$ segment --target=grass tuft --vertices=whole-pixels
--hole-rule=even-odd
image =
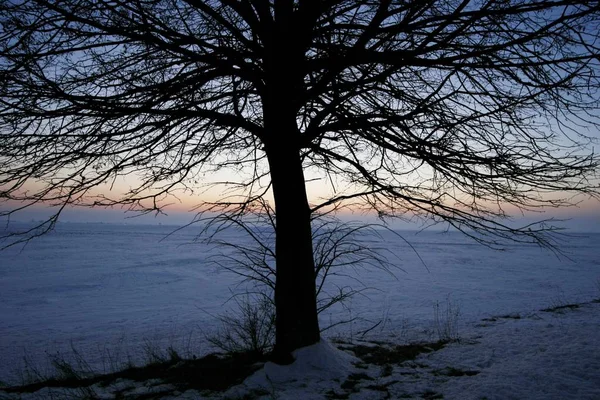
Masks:
[[[463,370],[452,367],[447,367],[441,370],[437,370],[432,373],[435,375],[441,375],[451,377],[474,376],[480,373],[480,371],[470,370]]]
[[[382,345],[375,346],[359,345],[346,346],[340,347],[343,350],[350,350],[360,359],[367,364],[373,364],[381,366],[396,364],[400,364],[405,361],[412,360],[422,353],[428,353],[439,350],[449,343],[448,341],[438,341],[431,343],[419,343],[404,345],[394,345],[390,346]]]
[[[60,367],[64,374],[46,380],[19,386],[5,387],[1,389],[7,393],[31,393],[47,387],[52,388],[80,388],[84,389],[96,384],[107,386],[119,379],[143,382],[155,379],[165,384],[170,384],[178,390],[183,391],[190,389],[214,391],[223,391],[242,382],[248,376],[260,368],[266,359],[253,353],[239,353],[224,355],[211,354],[198,359],[182,359],[173,352],[170,359],[166,361],[158,361],[139,367],[130,367],[117,372],[85,377],[73,372],[73,367],[62,363]]]
[[[336,392],[332,389],[331,389],[325,393],[325,397],[329,400],[345,400],[350,398],[351,393],[349,392],[340,393]]]
[[[574,304],[564,304],[551,307],[540,310],[543,312],[552,312],[559,313],[563,312],[567,310],[572,310],[580,308],[581,306],[580,304],[576,304],[572,303]]]
[[[422,398],[427,400],[442,399],[443,399],[443,395],[439,393],[429,390],[426,391],[422,393]]]
[[[221,323],[221,327],[217,333],[207,337],[209,343],[226,353],[253,353],[260,357],[264,355],[272,350],[275,338],[275,310],[271,299],[263,295],[254,295],[246,294],[245,298],[234,298],[237,308],[232,313],[223,315],[218,317]]]
[[[345,390],[348,390],[353,392],[357,391],[356,387],[361,380],[370,380],[370,381],[374,380],[373,378],[364,373],[355,373],[348,376],[348,378],[341,384],[341,388]]]
[[[435,329],[437,333],[439,341],[446,341],[444,342],[456,341],[460,338],[458,330],[460,313],[461,313],[459,304],[452,300],[448,295],[445,304],[441,305],[438,301],[434,305],[434,317]]]

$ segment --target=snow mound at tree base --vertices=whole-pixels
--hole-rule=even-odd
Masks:
[[[285,387],[286,396],[295,397],[296,388],[302,394],[301,398],[306,398],[306,387],[322,386],[321,389],[338,386],[350,374],[355,370],[354,364],[361,360],[337,348],[325,340],[321,340],[319,343],[299,349],[293,352],[295,360],[291,365],[279,365],[268,361],[262,369],[250,376],[240,385],[230,389],[225,397],[233,396],[253,391],[273,391],[277,392]],[[315,395],[319,391],[314,391]]]

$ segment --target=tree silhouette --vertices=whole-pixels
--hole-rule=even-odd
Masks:
[[[599,124],[600,5],[598,1],[524,0],[321,0],[3,0],[0,8],[0,198],[5,202],[4,215],[38,204],[57,206],[54,218],[69,204],[96,206],[118,205],[147,212],[160,211],[169,195],[195,190],[197,181],[225,169],[237,171],[239,182],[222,182],[234,190],[210,206],[242,220],[245,211],[272,193],[276,219],[276,353],[282,356],[319,340],[311,220],[313,214],[350,204],[377,211],[381,217],[423,217],[452,226],[482,241],[508,237],[546,244],[544,224],[517,228],[503,222],[508,204],[521,209],[567,205],[571,194],[598,195],[598,159],[591,150],[592,137]],[[332,195],[311,205],[307,199],[305,172],[329,182]],[[112,197],[98,188],[130,174],[136,177],[128,191]],[[39,231],[21,232],[26,239]]]

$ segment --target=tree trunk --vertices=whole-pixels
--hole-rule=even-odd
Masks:
[[[275,296],[276,318],[276,340],[274,352],[276,362],[283,363],[292,362],[291,353],[295,349],[316,343],[321,339],[317,316],[315,276],[310,215],[301,160],[297,147],[279,142],[278,146],[271,144],[266,147],[270,170],[273,194],[275,202],[276,222],[276,279]]]
[[[276,325],[275,361],[281,363],[292,362],[291,352],[295,349],[316,343],[321,339],[317,316],[316,289],[311,226],[311,214],[307,198],[304,176],[300,154],[300,134],[297,124],[297,114],[303,95],[305,70],[304,66],[305,50],[299,40],[299,33],[293,15],[294,1],[282,0],[275,3],[275,22],[267,28],[270,32],[265,39],[263,107],[265,134],[263,141],[270,168],[272,188],[275,203],[276,225],[276,282],[275,291]]]

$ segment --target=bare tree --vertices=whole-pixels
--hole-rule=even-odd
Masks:
[[[339,303],[343,303],[355,295],[360,294],[368,289],[359,279],[353,277],[360,289],[356,289],[349,285],[341,286],[332,283],[329,278],[333,276],[351,277],[352,272],[356,272],[360,269],[381,270],[394,279],[397,267],[389,260],[397,258],[395,252],[381,245],[385,241],[381,233],[387,231],[409,245],[426,268],[425,264],[411,244],[399,234],[381,224],[367,224],[359,222],[342,222],[333,215],[316,213],[311,220],[316,287],[317,315]],[[203,219],[204,227],[199,236],[207,244],[226,251],[215,252],[209,261],[221,270],[226,270],[241,278],[240,285],[244,285],[242,293],[235,293],[232,298],[241,295],[248,300],[249,296],[260,299],[257,303],[272,302],[276,286],[276,261],[275,242],[276,220],[274,211],[267,201],[262,200],[246,208],[242,219],[236,214],[221,213]],[[246,301],[235,301],[242,314],[250,308]],[[327,327],[321,327],[321,331],[348,322],[339,320]],[[232,227],[238,228],[233,238],[227,235]],[[226,231],[225,237],[220,235]]]
[[[599,1],[527,0],[321,0],[61,0],[3,0],[0,9],[0,197],[8,205],[3,214],[38,204],[55,205],[57,214],[68,204],[96,206],[120,205],[143,211],[160,211],[169,195],[196,189],[196,180],[226,168],[240,172],[239,182],[224,182],[236,190],[213,206],[241,217],[248,206],[272,192],[276,214],[276,353],[281,355],[319,340],[311,222],[311,214],[352,203],[377,211],[381,217],[421,216],[446,223],[483,240],[506,237],[544,242],[545,225],[515,228],[502,222],[507,204],[522,209],[567,205],[571,194],[598,195],[598,157],[593,154],[591,137],[598,128],[600,11]],[[332,195],[313,205],[307,201],[305,172],[329,181]],[[129,174],[136,177],[128,191],[111,197],[99,188]]]

